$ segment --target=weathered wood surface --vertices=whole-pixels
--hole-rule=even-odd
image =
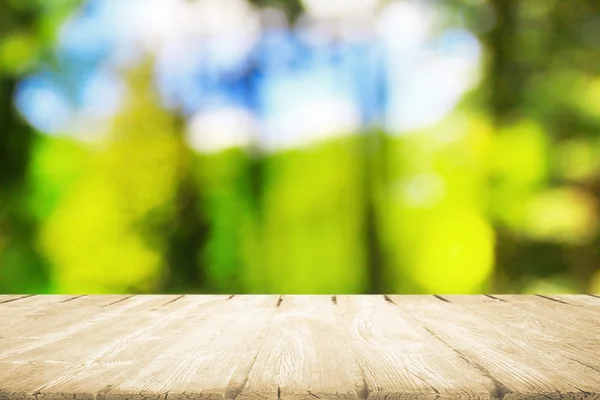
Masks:
[[[129,400],[167,399],[282,400],[343,399],[367,400],[422,399],[600,399],[600,298],[591,295],[399,296],[302,296],[112,295],[50,296],[0,295],[0,400],[110,399]]]

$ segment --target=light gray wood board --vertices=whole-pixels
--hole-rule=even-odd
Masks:
[[[0,343],[0,361],[13,359],[23,352],[31,349],[40,348],[59,342],[61,338],[70,338],[73,334],[86,327],[92,327],[99,321],[103,319],[110,319],[131,308],[136,309],[134,305],[158,298],[154,296],[137,296],[111,295],[109,296],[86,296],[67,302],[61,301],[53,302],[51,296],[46,297],[38,296],[14,302],[14,307],[9,307],[5,310],[0,310],[0,321],[8,321],[0,325],[0,335],[3,339]]]
[[[0,295],[0,304],[14,301],[25,298],[35,296],[33,295],[9,295],[4,294]]]
[[[0,352],[0,399],[149,399],[185,398],[303,400],[316,398],[379,399],[500,399],[570,399],[597,398],[600,384],[597,369],[597,311],[582,309],[583,317],[558,316],[568,308],[576,310],[585,306],[562,303],[534,296],[498,300],[480,296],[373,296],[154,296],[32,296],[0,305]]]
[[[558,398],[580,399],[600,397],[600,374],[592,369],[568,358],[556,351],[555,342],[549,341],[541,344],[525,331],[517,329],[505,322],[501,322],[493,314],[493,310],[485,314],[448,300],[445,296],[389,296],[400,311],[411,314],[427,328],[436,337],[495,382],[494,397],[501,397],[505,399],[524,398],[539,395],[549,398]],[[526,318],[528,314],[522,313],[522,317]]]
[[[547,298],[549,298],[564,302],[565,303],[573,305],[577,305],[593,311],[600,312],[600,297],[595,296],[591,295],[579,294],[573,295],[548,295]]]
[[[10,352],[4,361],[18,365],[29,364],[36,368],[44,368],[57,371],[56,375],[34,374],[29,379],[20,382],[15,379],[20,371],[0,370],[0,383],[10,382],[13,398],[39,396],[63,398],[68,397],[92,398],[124,374],[134,372],[140,369],[147,358],[143,348],[138,351],[133,359],[114,359],[116,354],[134,348],[139,344],[149,343],[151,347],[157,343],[167,347],[175,341],[176,335],[163,337],[158,336],[156,340],[145,341],[142,337],[177,319],[179,323],[185,322],[186,312],[225,299],[225,296],[202,296],[189,298],[178,296],[121,296],[122,300],[97,297],[93,298],[95,304],[79,308],[82,313],[77,320],[60,318],[56,315],[51,320],[58,319],[64,321],[54,325],[57,329],[45,333],[33,343],[20,346]],[[55,369],[54,365],[60,365],[61,369]],[[103,379],[110,382],[103,385]]]
[[[563,323],[543,313],[533,313],[509,302],[482,296],[454,296],[450,295],[442,297],[452,302],[463,306],[489,320],[506,328],[506,334],[514,333],[516,336],[526,338],[527,342],[535,346],[551,349],[553,353],[559,354],[565,358],[593,370],[593,374],[600,373],[600,332],[589,325],[580,323]]]

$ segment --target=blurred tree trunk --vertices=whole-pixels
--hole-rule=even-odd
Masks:
[[[35,135],[34,131],[21,120],[13,106],[13,99],[18,79],[9,77],[0,77],[0,84],[0,270],[0,293],[46,293],[49,289],[50,279],[46,264],[36,248],[35,241],[37,234],[37,228],[36,221],[27,211],[26,207],[27,173],[31,155],[31,150]]]
[[[8,70],[15,66],[2,63],[0,67],[0,270],[8,267],[3,265],[3,253],[17,245],[23,245],[31,240],[34,227],[33,222],[26,213],[22,204],[27,180],[27,171],[30,160],[32,143],[34,138],[34,132],[19,116],[14,106],[13,100],[20,75]],[[19,7],[12,6],[6,2],[1,2],[0,7],[0,46],[16,32],[26,30],[35,22],[35,14],[26,10],[19,10]]]
[[[189,172],[185,171],[184,176],[179,184],[175,201],[175,213],[174,218],[171,222],[173,226],[172,235],[168,238],[167,247],[168,279],[163,288],[168,292],[189,293],[202,292],[210,290],[210,284],[207,280],[206,270],[201,254],[208,239],[208,224],[205,216],[202,212],[200,198],[201,191],[196,181]]]
[[[363,165],[363,184],[362,188],[364,211],[364,231],[366,258],[369,280],[368,293],[375,294],[387,293],[389,286],[385,284],[386,280],[383,262],[381,228],[378,222],[378,196],[381,189],[382,161],[384,159],[384,140],[380,137],[381,133],[375,129],[371,129],[364,134],[363,140],[359,141],[362,150],[360,154]]]
[[[517,4],[515,0],[488,0],[493,12],[495,22],[492,28],[482,39],[487,51],[487,68],[484,78],[483,87],[487,87],[488,102],[490,117],[496,129],[500,129],[508,123],[513,116],[513,111],[518,108],[517,99],[520,92],[522,81],[519,76],[520,72],[514,62],[513,57],[515,51],[517,31]],[[510,281],[513,277],[506,275],[517,254],[518,238],[511,232],[496,228],[496,237],[495,266],[493,275],[492,292],[515,290]]]
[[[171,293],[206,293],[212,290],[210,279],[205,261],[202,256],[210,233],[209,221],[202,204],[202,197],[203,191],[202,184],[194,172],[196,160],[191,149],[184,144],[185,120],[181,115],[173,114],[172,116],[176,130],[175,134],[179,135],[177,139],[180,143],[179,178],[175,183],[176,187],[173,203],[174,210],[171,218],[167,223],[165,231],[169,235],[166,239],[165,258],[165,274],[166,278],[157,289],[162,292]],[[147,83],[153,82],[150,75]],[[148,70],[144,72],[151,74]]]
[[[167,241],[166,258],[168,279],[164,286],[164,290],[173,293],[202,293],[210,290],[210,284],[204,261],[201,256],[207,241],[209,233],[209,229],[207,217],[203,211],[201,201],[202,189],[193,172],[194,162],[192,151],[182,143],[180,167],[181,171],[181,176],[178,182],[174,203],[175,210],[171,221],[169,221],[171,235]],[[174,116],[182,142],[185,129],[185,120],[180,116]]]
[[[32,66],[31,59],[21,59],[19,54],[12,60],[10,56],[0,59],[0,292],[26,293],[47,292],[50,288],[50,280],[47,263],[36,248],[37,222],[27,209],[26,202],[29,169],[36,132],[20,116],[14,106],[14,99],[18,83]],[[54,41],[54,30],[73,8],[75,4],[74,0],[69,0],[42,7],[37,2],[24,0],[15,2],[7,1],[0,2],[0,47],[10,40],[20,36],[33,38],[27,50],[39,56]]]
[[[0,69],[0,281],[7,275],[15,276],[11,271],[16,269],[10,260],[6,260],[6,255],[21,247],[30,244],[35,225],[31,219],[24,211],[22,206],[34,133],[32,129],[21,120],[16,112],[13,101],[19,77]],[[13,7],[3,1],[0,5],[0,44],[17,30],[26,28],[31,24],[33,16],[30,12],[19,12]],[[12,282],[9,286],[11,290],[19,290],[25,282]],[[0,293],[8,288],[0,286]],[[0,68],[9,66],[1,65]]]
[[[13,105],[13,101],[17,80],[9,77],[2,77],[0,80],[0,122],[2,129],[0,136],[0,191],[5,195],[10,190],[14,190],[21,187],[26,178],[26,172],[29,161],[30,151],[34,133],[18,116]]]
[[[514,112],[519,109],[519,100],[523,83],[523,73],[515,59],[515,53],[518,46],[518,2],[514,0],[489,0],[495,16],[495,25],[484,38],[488,51],[489,57],[488,61],[487,82],[489,86],[489,99],[492,118],[497,126],[505,125],[512,116]]]
[[[0,205],[4,209],[2,202],[7,201],[8,193],[22,189],[26,176],[34,134],[33,130],[21,119],[15,109],[13,101],[19,79],[24,71],[20,71],[21,65],[11,65],[18,60],[7,63],[7,60],[0,60],[0,174]],[[18,5],[11,2],[0,2],[0,47],[5,40],[10,40],[13,34],[35,31],[41,13],[25,1]]]
[[[482,38],[486,46],[488,57],[485,86],[489,87],[489,109],[496,128],[500,130],[519,117],[532,119],[542,127],[553,144],[559,144],[564,140],[590,138],[598,133],[598,122],[586,117],[574,103],[570,85],[575,85],[579,76],[581,80],[600,75],[600,68],[592,55],[599,55],[597,44],[592,41],[600,31],[597,16],[600,11],[600,2],[588,0],[533,2],[520,2],[516,0],[488,0],[495,17],[495,26]],[[583,285],[595,270],[593,259],[597,254],[598,239],[582,247],[565,244],[526,239],[516,232],[498,229],[497,271],[504,276],[497,280],[495,290],[519,290],[514,283],[525,275],[542,276],[553,274],[579,278]],[[584,190],[593,192],[596,199],[600,195],[600,185],[569,181],[552,172],[547,187],[582,185]],[[548,80],[557,79],[556,88],[552,92]],[[550,153],[550,159],[556,156]]]

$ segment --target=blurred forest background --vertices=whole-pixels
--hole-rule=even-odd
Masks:
[[[600,2],[593,0],[252,0],[58,0],[2,0],[0,10],[0,293],[539,293],[600,292],[598,205],[600,194]]]

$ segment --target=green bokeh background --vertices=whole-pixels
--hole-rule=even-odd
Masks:
[[[151,61],[123,74],[128,86],[127,98],[101,146],[88,146],[72,139],[43,135],[27,125],[13,108],[15,85],[50,55],[59,26],[81,3],[74,1],[3,0],[0,7],[0,293],[547,293],[600,292],[598,202],[600,195],[600,40],[600,1],[516,0],[446,1],[443,12],[460,14],[485,46],[484,78],[443,121],[419,133],[398,137],[375,130],[273,154],[256,154],[237,148],[209,155],[195,153],[184,144],[182,118],[162,108],[151,84]],[[254,0],[254,4],[283,7],[292,18],[302,9],[298,2]],[[482,10],[494,11],[495,23],[491,29],[482,29]]]

